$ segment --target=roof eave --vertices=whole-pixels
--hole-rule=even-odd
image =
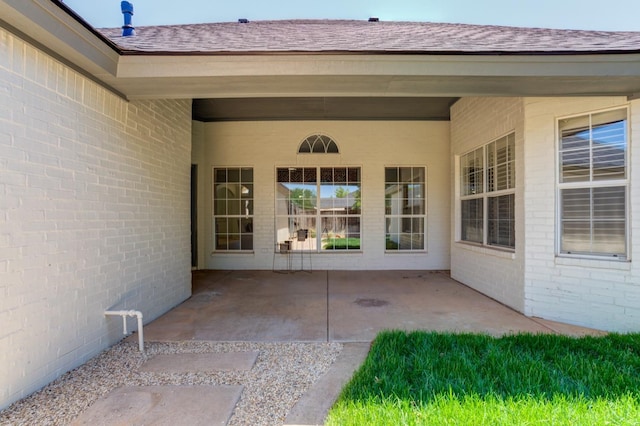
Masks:
[[[500,51],[496,50],[478,51],[472,51],[452,50],[446,51],[424,50],[420,51],[414,50],[297,50],[244,50],[193,51],[149,50],[120,48],[119,53],[123,56],[248,56],[259,56],[316,55],[320,56],[325,55],[388,55],[445,56],[493,56],[497,57],[508,56],[580,56],[629,55],[640,54],[640,49],[628,50],[571,50],[545,51],[541,50],[531,51]]]
[[[65,12],[73,19],[93,35],[98,38],[110,48],[117,53],[120,54],[122,53],[122,49],[115,43],[97,30],[73,10],[60,0],[49,0],[53,3],[59,7]]]
[[[98,32],[59,0],[1,0],[0,5],[0,26],[18,37],[122,97],[126,97],[122,92],[115,88],[115,82],[118,65],[121,54],[120,48]]]
[[[10,31],[120,95],[135,98],[156,98],[197,97],[206,94],[213,97],[308,96],[436,96],[505,95],[517,96],[590,94],[601,95],[638,93],[640,89],[640,50],[504,51],[436,51],[389,50],[261,51],[229,51],[207,52],[145,51],[126,48],[106,38],[59,0],[1,0],[0,8],[1,23]],[[536,90],[526,91],[521,89],[522,83],[536,80]],[[568,78],[576,80],[576,91],[563,88]],[[543,91],[545,85],[554,85],[555,89]],[[597,89],[589,90],[593,82],[597,83]],[[443,77],[448,83],[443,90]],[[295,79],[297,86],[290,84]]]

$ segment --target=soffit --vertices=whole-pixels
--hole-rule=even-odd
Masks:
[[[458,99],[451,97],[272,97],[270,98],[223,98],[195,99],[193,103],[193,119],[200,121],[286,120],[450,120],[450,106]]]

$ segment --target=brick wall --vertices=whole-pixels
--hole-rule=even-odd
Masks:
[[[362,251],[355,253],[314,253],[310,260],[314,269],[449,269],[449,224],[450,220],[449,191],[449,122],[360,122],[302,121],[287,122],[194,123],[194,151],[201,154],[193,160],[199,163],[199,185],[202,189],[200,201],[200,217],[204,216],[204,222],[199,229],[200,251],[204,257],[200,267],[224,269],[270,269],[274,266],[275,230],[275,168],[279,166],[360,166],[362,171]],[[407,166],[427,166],[427,253],[385,253],[384,166]],[[255,195],[254,206],[254,253],[235,254],[213,253],[211,218],[212,170],[214,166],[230,167],[249,166],[254,168]],[[299,144],[307,137],[318,133],[328,134],[336,141],[340,149],[340,155],[297,155]],[[276,254],[276,268],[281,268],[287,264]],[[294,255],[294,267],[300,267],[299,257]],[[304,260],[308,268],[309,260],[306,254]]]
[[[451,157],[452,167],[450,200],[454,213],[451,218],[451,273],[453,278],[519,311],[524,311],[524,224],[523,181],[524,155],[523,151],[524,129],[523,103],[521,98],[462,98],[451,108]],[[468,244],[459,241],[460,216],[459,189],[459,156],[514,131],[516,152],[516,192],[515,196],[516,248],[514,252]]]
[[[190,295],[190,221],[189,210],[191,106],[189,101],[139,101],[128,103],[3,30],[0,30],[0,384],[0,408],[34,391],[122,338],[122,325],[119,317],[106,318],[103,313],[107,308],[141,310],[147,323]],[[129,329],[136,327],[132,318]]]
[[[614,331],[640,331],[640,269],[636,258],[640,252],[640,188],[637,184],[640,178],[640,101],[629,102],[623,97],[603,98],[531,98],[525,100],[526,134],[525,154],[527,159],[525,184],[526,200],[526,285],[526,314],[596,328]],[[557,257],[555,245],[556,237],[556,119],[563,116],[584,113],[627,104],[631,105],[631,145],[628,151],[631,176],[630,196],[631,260],[626,262],[577,258]]]

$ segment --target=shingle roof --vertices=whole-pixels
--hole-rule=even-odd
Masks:
[[[465,53],[472,54],[495,53],[549,53],[568,54],[573,53],[640,52],[640,32],[616,32],[530,28],[460,24],[413,22],[378,22],[339,20],[292,20],[288,21],[260,21],[245,23],[219,23],[136,27],[136,37],[122,37],[120,28],[98,30],[127,53],[193,53],[212,54],[216,53],[341,52],[421,53]]]

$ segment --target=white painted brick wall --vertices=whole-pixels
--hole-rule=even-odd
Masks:
[[[612,331],[640,331],[640,270],[637,259],[640,249],[640,185],[640,137],[640,101],[627,102],[626,98],[618,97],[603,98],[533,98],[525,100],[526,134],[525,154],[527,159],[525,183],[526,201],[526,252],[525,281],[526,289],[525,314]],[[555,243],[556,229],[556,146],[555,125],[558,117],[589,112],[601,109],[627,104],[631,105],[631,145],[629,149],[631,180],[630,214],[631,220],[631,257],[634,261],[622,262],[556,257]]]
[[[0,29],[0,325],[0,408],[34,391],[122,338],[121,319],[102,315],[106,308],[140,309],[147,323],[190,295],[190,219],[189,210],[191,111],[191,101],[124,101],[5,31]]]
[[[524,125],[523,103],[521,98],[462,98],[451,108],[451,154],[449,160],[452,165],[450,202],[452,203],[454,213],[451,218],[451,275],[455,279],[519,311],[524,311],[524,230],[523,175],[524,155],[523,151]],[[515,197],[516,243],[515,254],[490,248],[483,248],[457,241],[459,235],[460,207],[456,196],[459,192],[458,161],[459,156],[514,131],[516,148],[516,193]]]
[[[199,267],[219,269],[271,269],[274,263],[275,233],[275,167],[280,166],[360,166],[362,171],[362,251],[358,253],[314,253],[311,260],[314,269],[449,269],[449,224],[450,220],[449,191],[449,122],[346,122],[291,122],[194,123],[194,153],[200,153],[193,161],[199,163],[199,186],[204,189],[200,194],[200,216],[204,215],[204,223],[199,217],[199,233],[200,251],[206,263]],[[384,192],[384,167],[404,165],[427,166],[428,253],[385,253]],[[230,167],[249,166],[254,168],[255,195],[254,206],[254,254],[213,254],[211,198],[212,170],[214,166]],[[298,146],[308,135],[322,132],[334,138],[342,152],[338,155],[297,155]],[[286,265],[278,253],[276,257],[276,268],[281,269]],[[299,256],[294,256],[294,268],[300,268]],[[304,261],[309,262],[306,254]]]

